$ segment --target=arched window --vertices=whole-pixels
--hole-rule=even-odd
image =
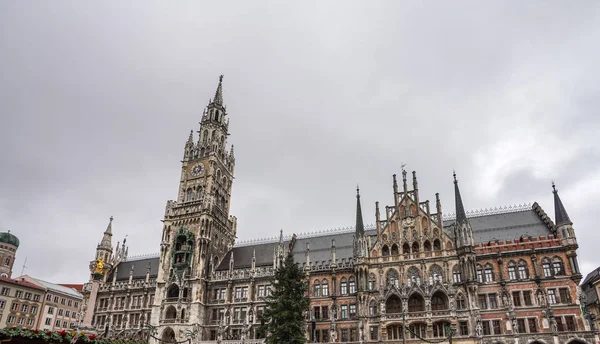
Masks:
[[[482,266],[478,264],[476,267],[476,274],[477,280],[479,283],[483,283],[484,279],[483,278],[483,270]]]
[[[329,289],[328,280],[324,279],[323,278],[321,287],[322,291],[322,296],[329,296]]]
[[[340,282],[340,294],[342,295],[346,295],[347,293],[347,279],[344,277],[343,277]]]
[[[382,256],[385,257],[389,256],[389,249],[387,245],[384,245],[382,248]]]
[[[494,273],[492,265],[488,263],[486,265],[484,269],[485,281],[486,283],[490,283],[494,281]]]
[[[375,291],[377,288],[376,280],[376,276],[374,274],[370,274],[369,276],[368,285],[370,291]]]
[[[555,276],[560,276],[565,275],[564,266],[562,259],[558,257],[554,257],[552,261],[553,272]]]
[[[543,271],[545,277],[551,277],[552,275],[551,263],[549,259],[548,258],[544,258],[542,261],[542,265]]]
[[[426,240],[423,245],[423,248],[425,252],[427,252],[431,251],[431,245],[429,241],[427,240]]]
[[[438,282],[443,282],[443,271],[441,267],[439,265],[435,264],[431,266],[429,270],[432,284],[433,283]]]
[[[453,270],[453,279],[454,283],[461,283],[462,280],[460,270],[458,266],[455,266]]]
[[[433,311],[440,310],[444,310],[448,309],[448,300],[446,296],[443,292],[439,291],[437,291],[432,295],[431,300],[431,308]]]
[[[529,276],[528,266],[526,262],[524,260],[520,260],[522,261],[519,261],[518,268],[519,279],[527,279]]]
[[[167,298],[178,298],[179,296],[179,286],[178,288],[177,284],[172,284],[167,290]]]
[[[181,319],[185,319],[185,309],[182,309],[181,312]]]
[[[369,308],[369,315],[372,316],[376,316],[377,314],[377,304],[373,299],[370,303]]]
[[[399,250],[397,245],[395,244],[393,244],[391,249],[391,253],[394,257],[395,256],[399,254]]]
[[[421,285],[421,275],[419,269],[413,266],[408,269],[407,274],[408,285],[416,284],[417,285]]]
[[[433,243],[433,249],[434,251],[438,251],[441,250],[441,244],[439,239],[435,239]]]
[[[516,265],[514,261],[510,261],[508,264],[508,276],[509,280],[515,280],[517,279],[516,266]]]
[[[389,269],[387,272],[386,277],[388,287],[389,286],[393,285],[394,286],[397,288],[399,286],[398,281],[398,273],[393,269]]]
[[[204,130],[203,137],[203,144],[205,144],[207,142],[208,138],[209,135],[208,130]]]
[[[463,294],[458,294],[456,298],[456,309],[458,310],[462,310],[466,309],[466,300]]]
[[[355,280],[353,276],[350,276],[348,280],[349,292],[350,294],[354,294],[356,291],[356,287]]]
[[[419,243],[415,241],[412,245],[412,252],[414,253],[418,253],[419,251]]]
[[[403,254],[409,254],[410,252],[410,247],[408,243],[404,243],[403,246]]]
[[[185,197],[185,201],[188,202],[192,200],[193,198],[193,190],[190,188],[189,187],[186,191]]]
[[[11,262],[11,258],[10,257],[6,257],[5,261],[5,265],[10,265]]]
[[[386,301],[386,313],[391,314],[398,313],[402,313],[402,302],[398,296],[394,294],[392,294]]]
[[[165,314],[165,319],[176,319],[177,313],[177,312],[174,306],[169,306],[166,311]]]
[[[424,300],[422,296],[421,295],[417,293],[413,293],[409,298],[408,303],[408,311],[411,312],[420,312],[425,310],[424,305]]]
[[[315,280],[313,287],[313,296],[317,297],[321,296],[321,287],[320,282],[319,280]]]

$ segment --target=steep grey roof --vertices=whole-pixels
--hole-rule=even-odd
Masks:
[[[227,253],[216,269],[217,271],[228,270],[231,256],[232,251],[233,252],[234,264],[234,268],[244,268],[251,267],[253,254],[254,250],[256,253],[256,266],[266,266],[273,265],[273,260],[274,250],[278,243],[271,242],[257,245],[235,247]],[[290,243],[285,242],[285,246]]]
[[[537,213],[533,209],[520,211],[471,217],[469,217],[469,221],[473,230],[474,239],[476,243],[486,243],[490,241],[501,240],[513,240],[518,238],[522,235],[535,237],[538,236],[551,234],[550,230]],[[445,231],[450,230],[456,220],[445,220],[443,224]]]
[[[134,259],[122,262],[117,265],[118,268],[116,281],[129,280],[130,272],[133,266],[133,279],[145,279],[148,266],[150,263],[150,277],[156,277],[158,274],[159,261],[159,257],[151,257],[153,258],[138,259]],[[112,272],[108,277],[108,281],[112,281],[113,275]]]
[[[556,190],[554,183],[552,184],[554,197],[555,218],[555,222],[557,226],[559,225],[568,224],[572,224],[572,223],[560,198],[558,194],[558,190]]]

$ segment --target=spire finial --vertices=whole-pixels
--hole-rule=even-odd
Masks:
[[[360,196],[359,185],[357,182],[357,190],[356,188],[357,192],[357,198],[361,197]]]
[[[364,235],[364,227],[362,213],[361,207],[359,189],[357,184],[357,195],[356,220],[356,225],[355,232],[357,237],[360,236]]]
[[[457,184],[457,182],[456,173],[454,169],[453,172],[454,183]]]
[[[572,225],[572,222],[564,206],[556,188],[553,180],[552,185],[554,197],[555,222],[556,226],[568,224],[568,225]]]
[[[109,221],[112,222],[113,220],[113,216],[110,216]]]
[[[215,93],[215,98],[214,96],[213,102],[219,105],[223,105],[223,101],[222,86],[223,75],[220,75],[219,79],[219,83],[217,89]]]

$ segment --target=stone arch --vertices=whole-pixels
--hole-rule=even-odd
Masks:
[[[438,289],[431,297],[431,308],[433,311],[438,310],[445,310],[449,309],[449,304],[447,295],[442,291]]]
[[[414,253],[418,253],[420,248],[419,242],[418,241],[414,241],[416,242],[413,242],[412,247],[412,252]]]
[[[408,311],[411,312],[418,312],[425,311],[425,302],[423,296],[419,293],[415,292],[410,295],[410,296],[408,300]]]
[[[386,314],[402,313],[402,302],[400,298],[400,297],[395,294],[392,294],[387,298],[386,303]]]
[[[408,243],[404,243],[403,246],[403,254],[409,254],[410,252],[410,247]]]
[[[167,307],[167,308],[165,311],[164,319],[176,319],[177,317],[177,311],[175,307],[171,305],[172,306]]]
[[[387,245],[384,245],[382,248],[382,256],[384,257],[389,256],[389,249]]]
[[[433,249],[434,251],[438,251],[441,250],[441,243],[439,239],[435,239],[433,242]]]
[[[175,283],[174,283],[170,285],[167,290],[167,298],[178,298],[179,296],[179,286]]]
[[[422,217],[421,220],[421,225],[423,229],[423,230],[427,229],[428,225],[428,222],[426,217]]]
[[[566,340],[566,344],[588,344],[588,342],[581,338],[573,337],[575,338],[572,338],[567,341]]]
[[[423,248],[424,252],[428,252],[431,251],[431,244],[429,240],[426,240],[423,244]]]
[[[397,244],[393,244],[391,248],[391,255],[396,256],[399,254],[399,249]]]
[[[176,342],[174,330],[170,327],[166,327],[163,331],[161,335],[161,341],[164,342],[170,343],[174,343]]]

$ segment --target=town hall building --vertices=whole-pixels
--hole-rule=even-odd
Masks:
[[[215,95],[204,110],[197,136],[192,132],[185,143],[177,199],[167,201],[157,256],[130,257],[124,240],[113,248],[111,219],[90,265],[90,280],[84,288],[85,312],[82,328],[117,337],[150,338],[150,342],[193,340],[200,343],[261,343],[260,323],[273,274],[289,251],[306,272],[311,304],[306,313],[306,335],[309,342],[364,343],[416,343],[424,340],[437,342],[451,338],[453,343],[575,343],[596,343],[598,339],[582,311],[576,232],[556,189],[553,184],[555,220],[550,219],[539,203],[467,213],[459,188],[458,177],[454,175],[454,216],[443,216],[439,193],[432,204],[420,194],[416,171],[409,177],[407,171],[392,179],[393,205],[375,204],[376,225],[364,226],[359,189],[356,195],[356,219],[354,228],[317,233],[286,236],[280,231],[278,239],[236,242],[237,220],[229,213],[235,162],[233,145],[228,148],[229,120],[224,100],[221,75]]]

